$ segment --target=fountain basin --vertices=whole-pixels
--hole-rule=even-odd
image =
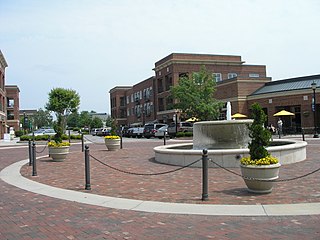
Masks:
[[[250,141],[248,125],[252,125],[253,121],[252,119],[246,119],[244,120],[230,120],[208,121],[204,121],[195,123],[193,127],[193,149],[198,150],[215,148],[213,149],[232,149],[247,148],[249,140]]]
[[[193,162],[202,157],[202,150],[197,150],[193,149],[193,143],[185,143],[183,144],[176,144],[160,146],[154,148],[155,156],[155,160],[160,163],[179,166],[185,166]],[[278,158],[281,165],[285,165],[302,161],[306,159],[306,149],[307,143],[303,141],[296,140],[290,139],[280,139],[272,141],[272,145],[267,148],[268,152],[273,156]],[[237,149],[208,149],[208,154],[209,158],[213,160],[220,165],[224,167],[240,167],[240,159],[245,156],[249,156],[249,148],[239,148]],[[202,167],[202,162],[200,161],[190,167]],[[209,161],[209,167],[216,167],[218,166]]]

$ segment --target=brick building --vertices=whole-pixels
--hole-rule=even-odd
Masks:
[[[180,76],[190,76],[191,73],[198,72],[203,65],[214,74],[217,83],[216,87],[215,98],[223,102],[231,102],[232,108],[232,114],[241,113],[246,115],[250,115],[250,107],[254,102],[258,102],[262,106],[268,117],[267,124],[276,126],[278,118],[272,115],[283,109],[294,113],[294,116],[285,116],[281,117],[284,123],[284,127],[286,131],[297,132],[301,131],[301,128],[311,131],[316,127],[320,126],[320,105],[317,101],[320,103],[320,95],[318,92],[320,85],[320,75],[307,76],[275,81],[271,81],[271,77],[266,76],[266,65],[250,65],[245,63],[240,56],[224,55],[196,54],[173,53],[156,62],[154,68],[155,76],[151,77],[132,86],[124,87],[116,87],[110,90],[111,108],[111,117],[118,119],[119,125],[138,126],[142,125],[147,122],[156,121],[166,123],[172,122],[174,117],[177,112],[172,107],[172,101],[170,97],[170,87],[178,84]],[[316,87],[314,92],[315,96],[315,108],[312,104],[313,98],[312,82]],[[221,118],[224,119],[226,109],[222,109],[222,113]]]
[[[17,85],[5,85],[5,70],[8,65],[0,49],[0,139],[4,139],[4,134],[9,132],[10,126],[15,130],[20,130],[19,111],[19,95],[20,91]]]
[[[8,126],[13,128],[15,131],[20,129],[20,125],[19,108],[20,102],[19,98],[20,94],[20,90],[19,90],[18,86],[14,85],[6,85],[5,88],[6,92],[7,106],[7,124]]]
[[[178,84],[179,77],[189,75],[194,72],[198,72],[203,65],[211,72],[215,74],[217,85],[216,98],[225,102],[229,101],[232,103],[233,111],[247,113],[248,109],[246,97],[262,86],[272,79],[266,76],[266,66],[262,65],[248,65],[242,60],[240,56],[222,55],[198,54],[173,53],[156,62],[154,68],[155,76],[151,77],[132,86],[122,87],[116,87],[110,90],[111,116],[117,119],[119,125],[139,126],[147,122],[155,121],[167,123],[172,122],[176,112],[172,107],[172,101],[170,97],[170,87]]]
[[[155,63],[155,68],[153,69],[155,72],[155,98],[156,114],[155,118],[161,122],[171,121],[175,113],[175,109],[171,109],[172,101],[170,97],[170,87],[177,85],[180,77],[183,76],[190,75],[194,72],[200,72],[201,65],[214,74],[217,83],[215,97],[221,101],[226,102],[231,101],[233,112],[239,112],[248,113],[248,106],[245,98],[266,83],[271,81],[271,78],[266,76],[266,65],[247,65],[241,58],[241,56],[223,55],[197,54],[191,54],[173,53]]]
[[[312,132],[315,126],[320,126],[320,105],[316,102],[320,102],[320,95],[318,92],[320,85],[320,75],[312,75],[269,82],[262,87],[258,89],[247,97],[247,101],[249,106],[255,102],[259,103],[263,108],[268,117],[268,124],[272,124],[276,126],[278,118],[272,115],[281,110],[286,110],[295,114],[293,116],[281,116],[286,131],[293,132],[300,132],[302,127],[307,131]],[[313,96],[315,92],[315,106],[313,109]],[[313,93],[312,84],[315,84],[316,89]]]

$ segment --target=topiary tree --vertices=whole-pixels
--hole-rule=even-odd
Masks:
[[[267,116],[266,115],[259,104],[255,103],[251,106],[253,122],[249,127],[249,135],[252,139],[248,146],[251,159],[252,160],[258,160],[266,157],[270,155],[269,154],[266,148],[270,143],[271,136],[271,132],[267,129],[264,126],[265,121],[267,120]]]
[[[49,98],[48,103],[47,103],[45,108],[49,111],[51,111],[55,112],[57,119],[57,123],[55,126],[56,135],[54,136],[54,140],[57,144],[62,142],[62,135],[65,130],[66,126],[66,119],[69,115],[69,114],[77,111],[79,107],[80,103],[80,98],[79,94],[75,91],[70,89],[58,88],[53,88],[49,94]]]

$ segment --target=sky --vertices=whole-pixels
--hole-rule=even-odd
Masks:
[[[18,85],[20,92],[20,109],[43,109],[48,100],[48,93],[54,88],[61,87],[75,90],[81,96],[80,111],[93,111],[110,114],[109,90],[116,86],[128,86],[133,85],[154,75],[154,63],[172,53],[193,53],[239,55],[248,64],[267,65],[267,75],[275,80],[311,75],[320,74],[320,30],[320,1],[315,0],[181,0],[20,0],[0,0],[0,48],[8,64],[6,71],[6,85]]]

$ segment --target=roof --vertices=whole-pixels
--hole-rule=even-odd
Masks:
[[[320,73],[319,75],[315,75],[300,77],[281,80],[274,81],[266,83],[265,85],[257,90],[250,95],[252,96],[254,95],[267,94],[279,92],[290,91],[294,90],[311,89],[311,85],[314,81],[317,85],[317,88],[320,88]]]

